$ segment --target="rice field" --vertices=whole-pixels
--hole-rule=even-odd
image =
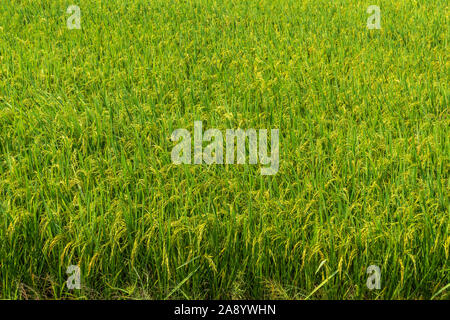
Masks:
[[[449,194],[450,189],[449,46],[449,9],[447,1],[341,0],[227,0],[110,0],[17,0],[0,2],[0,299],[449,299],[450,275]],[[260,175],[260,164],[173,164],[170,153],[176,144],[169,138],[177,127],[193,132],[194,121],[203,121],[203,129],[217,128],[222,131],[238,128],[279,129],[279,171],[273,175]],[[381,29],[367,29],[368,7],[375,4],[381,8]],[[81,11],[81,29],[68,29],[68,6],[77,4]],[[367,268],[374,264],[381,269],[380,289],[369,290]],[[72,264],[80,267],[81,289],[69,289],[67,269]]]

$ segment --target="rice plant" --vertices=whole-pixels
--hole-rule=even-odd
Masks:
[[[17,0],[0,2],[0,299],[449,299],[450,120],[449,115],[449,12],[446,0],[412,1],[376,0],[381,12],[381,29],[367,29],[367,8],[375,3],[367,0],[263,0],[259,1],[163,0]],[[260,164],[178,165],[171,162],[172,132],[181,127],[193,132],[194,121],[202,121],[204,130],[216,128],[222,131],[240,128],[279,129],[279,171],[274,175],[260,175]],[[66,270],[72,264],[80,267],[81,289],[68,289]],[[380,289],[369,290],[367,268],[373,264],[381,268]],[[80,28],[67,28],[71,4],[80,7]]]

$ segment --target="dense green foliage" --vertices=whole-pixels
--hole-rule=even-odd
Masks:
[[[449,28],[447,0],[410,1],[378,0],[382,16],[382,30],[367,30],[367,7],[375,1],[313,0],[212,1],[136,0],[90,1],[17,0],[0,2],[0,298],[68,298],[311,299],[449,299],[449,151]],[[192,129],[194,120],[202,120],[205,128],[280,128],[280,169],[275,176],[260,176],[259,165],[173,165],[169,156],[174,144],[169,138],[174,128]],[[68,290],[66,268],[73,263],[81,266],[82,290]],[[81,30],[68,30],[66,8],[73,3],[81,7]],[[381,290],[367,290],[367,266],[381,266]]]

